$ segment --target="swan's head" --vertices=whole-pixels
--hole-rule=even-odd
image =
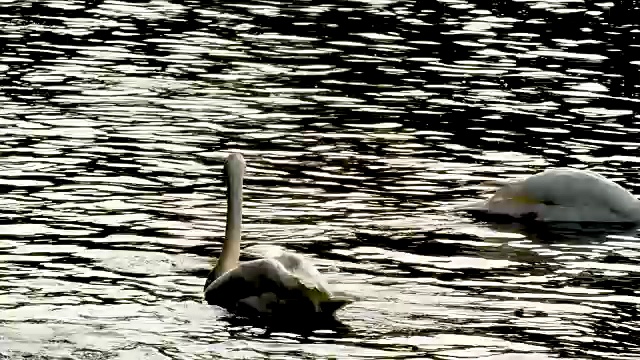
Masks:
[[[246,167],[244,157],[239,153],[232,153],[226,158],[224,166],[224,173],[228,179],[232,181],[240,179],[243,177]]]

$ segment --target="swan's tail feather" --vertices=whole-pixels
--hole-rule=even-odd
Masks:
[[[345,297],[333,297],[329,299],[320,303],[320,308],[322,313],[332,314],[341,308],[354,302],[353,300]]]

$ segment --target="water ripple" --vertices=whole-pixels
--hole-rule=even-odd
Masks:
[[[634,10],[629,4],[542,1],[485,3],[465,1],[415,2],[400,0],[367,0],[321,3],[311,0],[285,5],[274,2],[203,4],[175,1],[128,2],[108,0],[95,3],[64,1],[1,3],[0,81],[0,171],[0,357],[70,359],[135,358],[149,359],[272,358],[470,358],[479,359],[576,358],[631,359],[638,353],[639,255],[636,230],[591,228],[567,229],[487,222],[448,212],[457,203],[484,196],[484,181],[528,175],[550,166],[571,166],[595,170],[636,191],[637,70]],[[339,290],[358,299],[339,314],[340,322],[311,329],[273,329],[232,316],[221,309],[202,304],[202,284],[222,243],[225,202],[222,161],[230,151],[241,151],[248,160],[245,201],[245,259],[257,257],[256,246],[276,245],[309,255]]]

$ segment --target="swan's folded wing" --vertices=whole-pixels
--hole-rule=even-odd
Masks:
[[[320,273],[310,261],[303,256],[299,254],[288,252],[282,252],[277,256],[273,258],[281,263],[286,270],[293,276],[299,279],[300,282],[310,289],[316,289],[321,292],[330,294],[330,292],[327,288],[327,284]]]
[[[303,256],[299,254],[288,252],[283,252],[273,259],[281,263],[291,276],[295,277],[304,287],[305,296],[311,300],[316,308],[316,311],[328,312],[332,312],[352,302],[348,297],[337,297],[332,294],[323,276],[310,261]]]

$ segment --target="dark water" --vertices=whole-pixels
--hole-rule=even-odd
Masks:
[[[640,242],[634,229],[559,229],[490,223],[446,211],[459,202],[483,196],[482,180],[530,174],[552,165],[594,169],[639,193],[638,88],[638,12],[633,2],[519,1],[228,1],[59,1],[0,1],[0,359],[178,359],[247,358],[622,359],[640,358]],[[225,205],[220,161],[230,151],[241,151],[247,159],[245,245],[277,245],[309,255],[339,290],[351,293],[360,300],[338,313],[342,324],[314,331],[269,331],[202,303],[202,286],[223,234]]]

